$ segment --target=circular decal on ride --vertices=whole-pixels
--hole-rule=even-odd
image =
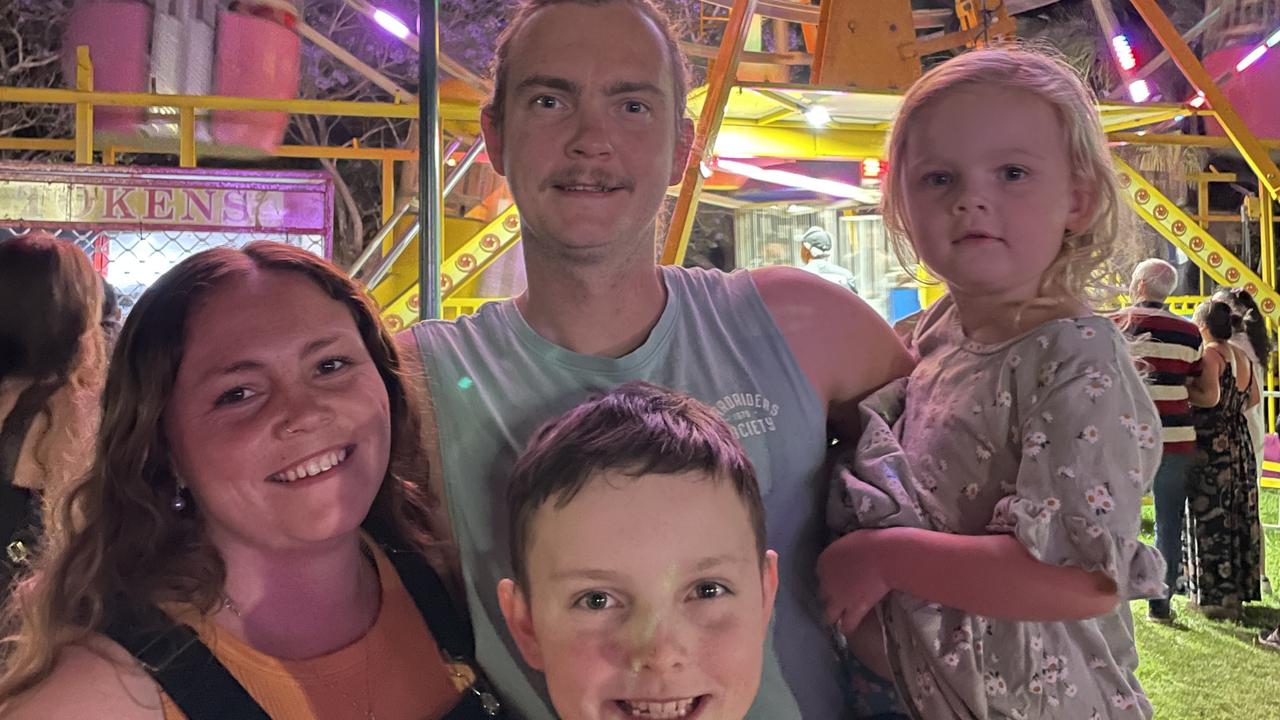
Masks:
[[[1245,285],[1245,290],[1251,295],[1257,295],[1257,288],[1255,284],[1250,282]]]
[[[1264,312],[1268,314],[1272,313],[1275,309],[1275,305],[1274,301],[1270,298],[1265,298],[1261,304],[1261,308]]]
[[[1175,220],[1171,227],[1171,228],[1175,235],[1181,236],[1186,232],[1187,226],[1183,221],[1179,220]]]
[[[451,276],[447,274],[442,274],[440,280],[441,293],[445,294],[449,292],[453,289],[453,281]]]
[[[1230,267],[1225,271],[1225,276],[1228,282],[1233,284],[1239,281],[1240,277],[1240,271],[1235,267]]]
[[[1192,250],[1198,253],[1205,247],[1205,244],[1203,238],[1199,236],[1193,236],[1189,243]],[[1174,231],[1177,232],[1177,227],[1178,223],[1175,223]]]
[[[519,220],[518,215],[513,213],[504,220],[503,227],[509,231],[515,231],[519,226]]]
[[[412,312],[417,313],[420,308],[420,293],[414,293],[409,298],[407,302],[407,306]]]
[[[480,243],[481,250],[491,253],[497,249],[500,245],[500,239],[496,234],[488,233],[481,238]]]
[[[1168,216],[1168,210],[1164,204],[1158,204],[1154,209],[1153,213],[1156,218],[1161,221],[1165,220]]]
[[[1215,268],[1219,267],[1222,263],[1222,256],[1217,252],[1215,251],[1210,253],[1207,259],[1210,265]]]
[[[1146,189],[1143,188],[1136,191],[1135,196],[1136,201],[1140,204],[1146,204],[1150,199],[1150,195]]]
[[[384,324],[388,330],[393,333],[398,331],[404,328],[404,323],[400,316],[393,314],[386,317],[384,321]]]
[[[1127,188],[1132,184],[1132,180],[1128,174],[1122,173],[1119,177],[1119,185],[1122,189]]]
[[[455,264],[458,269],[464,273],[468,273],[474,270],[478,264],[475,256],[469,253],[465,253],[459,257]]]

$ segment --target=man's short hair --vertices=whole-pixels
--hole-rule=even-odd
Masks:
[[[521,0],[507,25],[498,38],[492,69],[493,91],[481,110],[492,115],[500,130],[503,123],[505,111],[505,95],[509,73],[509,56],[513,41],[537,12],[545,8],[570,2],[595,7],[616,3],[623,3],[633,8],[654,25],[663,38],[668,61],[671,66],[673,98],[675,112],[674,121],[678,127],[686,112],[690,77],[689,67],[686,58],[680,49],[678,38],[668,15],[650,0]]]
[[[753,467],[725,421],[713,409],[688,396],[641,381],[632,381],[591,399],[539,428],[514,467],[508,490],[509,549],[515,578],[522,588],[529,589],[526,556],[532,537],[532,522],[539,508],[551,501],[557,509],[567,506],[597,473],[610,471],[637,478],[652,474],[675,474],[693,471],[704,471],[713,483],[728,481],[746,507],[761,560],[766,550],[763,502]]]
[[[1142,298],[1135,297],[1134,300],[1157,300],[1163,302],[1173,291],[1176,287],[1178,282],[1178,274],[1176,268],[1171,264],[1164,260],[1152,258],[1141,262],[1134,269],[1131,281],[1131,290],[1136,292],[1138,284],[1142,283],[1146,291],[1146,297]]]

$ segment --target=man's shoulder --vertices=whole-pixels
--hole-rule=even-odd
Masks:
[[[689,301],[679,305],[681,315],[687,317],[691,315],[712,316],[733,312],[742,312],[744,308],[758,302],[760,291],[755,280],[760,275],[758,270],[739,269],[727,272],[719,269],[698,267],[662,266],[668,291],[677,290]]]
[[[1110,317],[1130,335],[1159,332],[1170,332],[1188,336],[1183,339],[1194,339],[1196,345],[1200,345],[1200,335],[1197,326],[1190,320],[1161,308],[1129,307],[1115,313]],[[1165,341],[1161,338],[1156,337],[1157,341]]]
[[[501,346],[516,339],[516,330],[512,327],[503,306],[514,301],[502,300],[484,304],[473,313],[449,320],[431,319],[417,323],[397,333],[395,337],[402,354],[411,357],[412,364],[437,369],[441,362],[458,362],[473,357],[490,357],[502,353]]]
[[[504,306],[513,303],[512,299],[486,301],[473,312],[450,319],[428,319],[414,324],[397,334],[408,335],[416,338],[435,337],[448,338],[490,334],[505,326]]]

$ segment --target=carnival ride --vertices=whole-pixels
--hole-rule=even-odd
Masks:
[[[168,152],[189,170],[207,156],[317,158],[370,161],[380,164],[383,227],[349,270],[366,281],[393,329],[432,313],[451,318],[519,289],[518,264],[508,252],[519,247],[520,218],[493,173],[474,172],[486,160],[478,129],[478,102],[489,91],[484,80],[435,50],[434,33],[419,37],[407,24],[364,0],[343,1],[409,48],[425,53],[424,69],[442,69],[447,80],[423,83],[418,98],[304,22],[289,0],[81,0],[67,32],[66,89],[0,87],[0,103],[73,104],[77,130],[70,138],[0,138],[0,149],[73,151],[78,166],[113,166],[123,153]],[[690,92],[690,112],[697,114],[697,137],[666,235],[657,251],[664,263],[683,263],[697,208],[715,204],[741,214],[777,206],[831,213],[852,238],[873,230],[877,175],[883,170],[885,136],[904,90],[921,72],[923,58],[946,50],[982,45],[1015,32],[1015,16],[1053,3],[1042,0],[957,0],[950,9],[913,10],[909,0],[804,3],[797,0],[703,0],[702,25],[718,29],[718,43],[683,42],[686,54],[709,61],[706,84]],[[1276,293],[1275,208],[1280,175],[1271,153],[1280,148],[1280,25],[1254,28],[1199,58],[1188,43],[1222,20],[1211,13],[1181,35],[1154,0],[1130,0],[1164,52],[1141,58],[1105,0],[1091,0],[1123,82],[1098,107],[1106,129],[1115,146],[1197,146],[1238,154],[1245,164],[1235,173],[1202,168],[1188,177],[1197,187],[1194,212],[1185,209],[1118,156],[1126,198],[1138,216],[1219,285],[1248,288],[1272,323],[1280,322],[1280,294]],[[428,148],[435,137],[448,137],[430,152],[404,148],[280,144],[289,113],[420,119]],[[344,102],[296,99],[298,47],[304,42],[315,44],[386,92],[390,102]],[[0,168],[0,225],[94,221],[92,217],[29,216],[13,194],[15,168]],[[1209,188],[1248,176],[1257,182],[1258,196],[1245,203],[1243,217],[1210,212]],[[419,157],[438,159],[420,164],[443,191],[412,197],[398,188],[396,163],[416,164]],[[1187,98],[1152,98],[1151,74],[1171,60],[1194,90]],[[772,24],[776,36],[798,25],[804,49],[766,52],[760,42],[764,24]],[[1258,228],[1247,245],[1209,233],[1229,222]],[[1269,422],[1275,423],[1276,367],[1268,371]],[[1204,118],[1206,135],[1176,133],[1191,118]],[[787,67],[808,66],[809,83],[788,83]],[[245,73],[246,62],[270,65],[270,73]],[[793,191],[793,196],[757,192],[763,187]],[[419,110],[428,95],[435,101],[429,114]],[[425,219],[427,247],[417,243]],[[175,50],[174,37],[193,39]]]

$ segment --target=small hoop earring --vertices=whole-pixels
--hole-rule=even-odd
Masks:
[[[185,489],[185,485],[179,480],[176,484],[174,495],[171,501],[171,509],[175,512],[182,512],[188,504],[184,495]]]

